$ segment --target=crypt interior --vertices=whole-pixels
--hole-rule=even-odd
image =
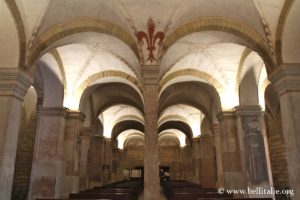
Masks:
[[[67,198],[71,194],[123,180],[132,169],[141,169],[143,178],[143,200],[158,200],[160,192],[160,169],[167,169],[170,180],[185,180],[209,188],[241,189],[250,188],[262,188],[293,189],[295,194],[289,198],[300,200],[300,0],[99,0],[0,0],[0,196],[0,200],[19,199],[50,199]],[[246,198],[253,198],[258,196],[242,195]],[[274,199],[275,195],[267,196]]]

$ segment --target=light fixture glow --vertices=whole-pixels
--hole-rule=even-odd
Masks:
[[[237,95],[235,91],[225,90],[227,91],[222,92],[220,95],[222,105],[222,109],[225,110],[229,110],[239,105],[238,95]]]
[[[69,93],[65,96],[64,101],[63,103],[64,107],[68,108],[72,110],[79,110],[79,100],[71,94]]]

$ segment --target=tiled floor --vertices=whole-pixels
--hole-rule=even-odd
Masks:
[[[159,200],[167,200],[163,193],[163,189],[164,188],[160,187],[160,196]],[[139,200],[143,200],[144,198],[144,193],[142,192],[138,199]]]

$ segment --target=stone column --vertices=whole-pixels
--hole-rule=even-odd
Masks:
[[[179,164],[180,168],[179,166],[180,173],[179,171],[180,174],[179,175],[180,179],[185,180],[187,179],[187,172],[186,174],[187,170],[186,157],[186,148],[184,147],[180,147],[180,151]]]
[[[81,154],[80,158],[79,171],[79,190],[82,191],[87,189],[89,184],[89,175],[88,171],[89,161],[90,148],[91,142],[92,129],[90,128],[85,127],[80,130],[81,145],[81,150],[80,154]]]
[[[32,82],[30,78],[23,73],[18,71],[18,69],[14,69],[6,68],[7,69],[0,68],[0,134],[0,200],[11,200],[11,195],[14,172],[18,137],[20,122],[22,102],[26,94],[28,89]]]
[[[91,143],[89,161],[89,188],[92,188],[96,186],[101,186],[102,184],[102,177],[103,159],[103,155],[104,138],[101,136],[92,136],[91,139]]]
[[[286,156],[288,171],[289,180],[289,184],[290,188],[294,190],[295,194],[296,195],[291,198],[296,200],[300,198],[300,133],[300,108],[299,104],[300,100],[300,63],[295,64],[284,64],[276,69],[269,77],[277,92],[279,96],[281,112],[284,141],[286,146]]]
[[[64,142],[66,119],[67,113],[64,108],[54,108],[40,108],[37,112],[37,131],[36,135],[32,169],[31,176],[30,186],[29,199],[44,198],[61,198],[60,193],[63,181],[63,177],[65,173],[64,152]]]
[[[216,187],[217,181],[217,171],[216,166],[214,138],[212,134],[205,134],[207,135],[202,135],[200,136],[201,160],[200,179],[200,184],[204,186],[205,187]]]
[[[103,178],[102,180],[103,184],[107,184],[111,182],[112,160],[112,146],[111,139],[109,138],[104,138],[104,142],[103,163],[102,170]]]
[[[219,124],[212,124],[212,131],[214,135],[215,140],[216,158],[217,172],[218,182],[217,186],[220,188],[224,188],[224,175],[223,171],[222,154],[222,149],[221,142],[222,144],[221,137],[220,128]]]
[[[192,147],[193,167],[194,173],[193,182],[200,184],[201,184],[200,181],[199,173],[200,167],[200,147],[199,149],[200,142],[200,138],[198,137],[196,137],[192,139]]]
[[[111,165],[111,182],[115,182],[118,181],[118,170],[119,154],[118,149],[115,147],[112,148]]]
[[[143,70],[144,84],[144,104],[145,126],[145,143],[144,166],[144,200],[158,200],[160,192],[159,167],[158,137],[157,123],[158,119],[158,78],[159,66],[144,66]]]
[[[247,187],[254,190],[258,188],[270,189],[273,185],[272,181],[272,177],[270,163],[268,151],[268,146],[265,127],[264,122],[264,117],[262,112],[260,106],[245,106],[236,108],[237,126],[240,150],[243,157],[241,160],[246,174],[247,180]],[[249,197],[263,197],[262,193],[255,195],[249,195]],[[266,197],[272,197],[272,195],[266,195]]]
[[[123,169],[125,169],[125,163],[124,150],[122,149],[118,149],[118,165],[117,176],[119,180],[123,180],[124,178],[123,173]]]
[[[241,162],[243,156],[240,151],[238,139],[235,115],[234,111],[227,111],[219,114],[218,118],[220,123],[221,138],[222,144],[222,161],[223,165],[224,183],[224,187],[228,189],[245,189],[246,185],[246,179]]]
[[[60,188],[60,196],[67,197],[71,193],[75,193],[79,192],[79,169],[81,144],[80,131],[83,125],[84,116],[81,112],[75,111],[71,111],[67,110],[66,125],[64,141],[64,160],[65,166],[63,179],[62,180],[63,182]]]
[[[192,152],[192,148],[191,144],[187,144],[185,148],[186,168],[187,179],[185,179],[191,182],[193,181],[195,173],[194,172],[193,161]]]

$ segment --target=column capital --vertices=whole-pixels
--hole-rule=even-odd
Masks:
[[[68,113],[66,108],[62,107],[43,107],[41,108],[37,111],[39,115],[48,116],[61,116],[65,118],[66,118]]]
[[[99,135],[92,135],[91,138],[92,141],[103,142],[104,141],[104,137]]]
[[[196,137],[192,138],[192,140],[193,144],[195,142],[199,143],[200,139],[200,137]]]
[[[82,127],[80,130],[80,137],[83,138],[91,138],[92,136],[93,129],[90,127]]]
[[[83,122],[85,118],[85,116],[82,112],[78,111],[74,111],[72,110],[66,109],[67,113],[67,119],[78,119]]]
[[[217,117],[219,121],[220,122],[224,121],[226,119],[235,119],[236,115],[235,117],[235,110],[231,110],[233,111],[225,111],[218,113]]]
[[[294,91],[300,91],[300,63],[295,63],[291,64],[283,64],[276,68],[272,74],[268,77],[273,85],[275,89],[278,93],[280,95],[284,94],[285,92]]]
[[[33,80],[25,73],[15,68],[0,68],[0,95],[3,96],[13,96],[17,98],[22,101],[23,101],[28,89],[33,82]]]
[[[109,143],[113,140],[110,138],[109,138],[104,137],[104,141],[107,143]]]
[[[144,85],[158,85],[159,73],[159,67],[161,66],[157,65],[146,65],[142,67],[143,81],[144,79]]]
[[[262,108],[258,105],[256,106],[241,106],[235,107],[235,115],[236,117],[243,116],[252,116],[263,115]]]

